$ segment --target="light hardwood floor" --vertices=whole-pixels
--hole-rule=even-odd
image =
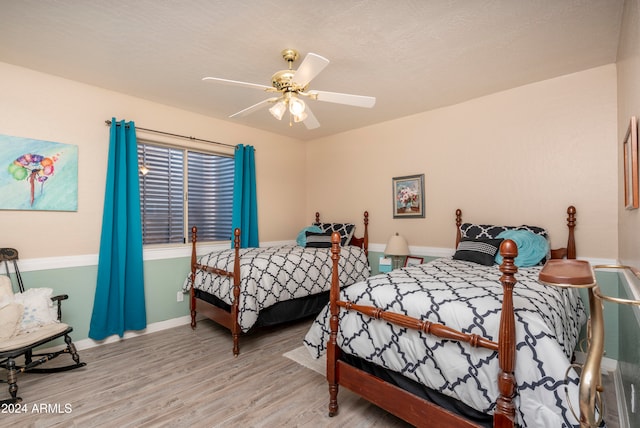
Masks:
[[[181,427],[405,427],[409,425],[344,389],[339,392],[340,414],[330,419],[327,414],[328,388],[325,378],[285,357],[281,354],[300,346],[311,320],[261,331],[240,338],[241,354],[236,358],[232,357],[229,331],[203,319],[194,331],[187,325],[80,351],[81,359],[87,363],[87,367],[68,372],[49,374],[25,374],[18,376],[19,393],[28,412],[17,414],[0,414],[0,427],[154,427],[158,426]],[[0,384],[2,397],[6,397],[6,384]],[[62,356],[51,363],[58,363],[68,356]],[[6,373],[0,369],[0,376],[6,379]]]
[[[80,351],[81,359],[89,364],[85,368],[54,374],[23,374],[18,377],[19,391],[26,414],[0,414],[0,427],[300,427],[409,427],[409,425],[343,388],[339,392],[340,414],[330,419],[327,414],[328,386],[323,376],[288,359],[283,354],[300,346],[312,320],[304,321],[261,331],[240,338],[241,354],[236,358],[232,357],[230,332],[207,320],[201,320],[195,332],[187,325]],[[614,388],[606,379],[605,395],[609,407],[608,427],[614,428],[618,426]],[[0,384],[0,397],[7,397],[7,384]],[[62,356],[49,364],[66,362],[67,356]],[[0,377],[6,380],[6,372],[0,368]]]

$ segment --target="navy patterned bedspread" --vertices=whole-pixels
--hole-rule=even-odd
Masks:
[[[240,249],[240,266],[241,276],[238,321],[242,331],[246,332],[256,323],[260,311],[278,302],[316,294],[330,289],[332,266],[330,248],[308,248],[292,245]],[[339,264],[339,275],[341,287],[368,279],[370,270],[364,250],[354,246],[346,246],[341,248]],[[232,278],[197,270],[195,280],[195,288],[214,295],[231,306],[233,298]],[[211,252],[200,257],[198,263],[228,271],[233,271],[234,249]],[[190,274],[182,285],[185,292],[190,289]]]
[[[581,328],[586,320],[585,308],[577,290],[545,286],[536,281],[541,267],[520,268],[516,276],[518,281],[514,288],[517,352],[515,374],[517,385],[516,409],[518,425],[529,427],[534,426],[555,427],[578,425],[567,403],[564,380]],[[354,311],[341,310],[337,345],[344,351],[399,373],[426,386],[457,399],[482,412],[493,413],[498,394],[497,375],[499,370],[497,352],[427,335],[417,331],[395,326],[383,320],[376,320]],[[377,275],[342,290],[341,299],[443,324],[466,333],[474,333],[497,342],[502,298],[499,266],[483,266],[470,262],[442,258],[426,264],[395,270],[389,273]],[[329,314],[328,305],[313,323],[304,340],[312,355],[317,358],[324,354],[329,336]],[[577,375],[569,368],[570,380],[567,386],[571,401],[577,411],[578,396]]]

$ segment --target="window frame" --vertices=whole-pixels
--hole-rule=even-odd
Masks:
[[[145,138],[138,138],[137,145],[146,145],[159,147],[181,151],[183,156],[182,175],[182,190],[183,212],[184,223],[183,226],[183,242],[148,243],[143,245],[144,258],[157,259],[163,259],[186,255],[181,249],[192,248],[191,235],[191,227],[189,222],[188,189],[188,155],[190,152],[227,158],[234,160],[235,149],[230,153],[219,150],[212,150],[210,145],[196,144],[182,144],[160,141],[159,139]],[[204,240],[198,239],[198,253],[200,254],[228,247],[231,240],[231,235],[229,239],[219,240]],[[143,160],[139,155],[138,160],[138,167],[143,166]],[[142,210],[143,201],[141,196],[141,209]],[[233,173],[231,178],[233,186]]]

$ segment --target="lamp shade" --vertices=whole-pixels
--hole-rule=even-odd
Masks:
[[[281,120],[286,110],[286,104],[284,101],[280,100],[275,104],[271,107],[270,106],[269,111],[276,119]]]
[[[304,111],[306,106],[303,100],[300,99],[295,96],[291,96],[289,99],[289,110],[292,115],[296,116],[302,114]]]
[[[391,236],[386,246],[384,253],[388,255],[399,256],[405,256],[409,254],[409,250],[407,242],[404,238],[397,233]]]
[[[308,116],[308,114],[304,111],[299,114],[293,116],[294,120],[295,123],[300,122],[305,120]]]

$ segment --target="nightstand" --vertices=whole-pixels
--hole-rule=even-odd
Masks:
[[[604,295],[596,283],[594,269],[628,269],[640,278],[640,272],[630,266],[620,265],[597,265],[592,268],[587,261],[575,260],[553,260],[547,261],[539,275],[539,281],[545,285],[568,288],[584,288],[588,289],[590,316],[588,327],[588,347],[586,360],[582,370],[579,392],[580,424],[584,427],[598,427],[604,415],[596,415],[596,401],[602,406],[601,394],[603,391],[600,368],[604,349],[604,332],[603,301],[621,304],[636,305],[640,306],[640,300],[631,300]]]
[[[594,271],[588,261],[568,259],[554,259],[548,261],[540,272],[539,277],[540,282],[546,285],[564,288],[584,288],[588,290],[590,313],[588,328],[588,349],[586,358],[580,378],[579,393],[579,402],[580,416],[576,415],[573,406],[569,406],[582,427],[597,427],[600,423],[603,415],[596,412],[596,401],[602,407],[601,394],[603,390],[601,379],[601,363],[604,350],[604,331],[603,304],[595,293],[597,286]]]

